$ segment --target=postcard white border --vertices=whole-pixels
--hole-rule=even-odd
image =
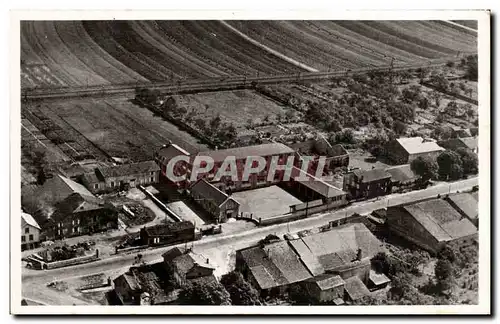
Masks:
[[[491,248],[490,228],[490,178],[491,174],[490,155],[490,11],[412,10],[362,10],[317,10],[283,11],[256,10],[238,11],[225,10],[221,11],[204,10],[194,11],[149,11],[145,10],[123,11],[112,10],[106,11],[73,10],[69,11],[45,11],[12,11],[10,17],[10,107],[11,111],[10,130],[10,216],[11,232],[10,238],[11,248],[10,258],[11,272],[11,305],[10,309],[12,314],[356,314],[491,314],[490,252]],[[121,306],[21,306],[21,259],[19,230],[21,221],[19,213],[21,209],[20,200],[20,33],[19,24],[20,20],[88,20],[123,19],[295,19],[394,20],[449,20],[454,19],[469,20],[478,20],[479,85],[478,89],[480,138],[479,145],[480,188],[479,195],[479,212],[481,216],[479,242],[480,247],[479,260],[479,305],[427,306],[256,306],[155,306],[151,307]]]

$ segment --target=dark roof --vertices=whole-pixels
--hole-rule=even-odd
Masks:
[[[116,166],[103,168],[99,168],[95,171],[99,179],[98,170],[102,175],[102,176],[106,178],[111,177],[118,177],[128,175],[139,175],[146,174],[150,172],[155,172],[160,170],[159,166],[153,161],[145,161],[143,162],[120,165]]]
[[[167,302],[168,298],[166,293],[162,286],[163,286],[161,275],[161,266],[157,266],[157,264],[152,265],[144,266],[137,268],[131,268],[130,272],[138,283],[140,288],[143,292],[147,292],[150,296],[153,304],[161,304]]]
[[[188,252],[179,256],[175,258],[171,261],[177,267],[178,271],[185,274],[195,266],[201,267],[209,269],[215,269],[215,267],[210,263],[208,259],[201,255],[192,252]]]
[[[195,192],[203,197],[207,200],[211,200],[215,202],[219,206],[230,197],[227,194],[223,192],[216,187],[209,183],[203,179],[199,179],[195,184],[191,186],[191,192]]]
[[[59,219],[69,214],[76,214],[81,212],[85,212],[93,210],[106,209],[114,209],[113,205],[110,204],[101,199],[92,196],[82,195],[78,193],[74,193],[55,205],[55,211],[51,218],[55,219]]]
[[[454,150],[458,148],[467,148],[474,151],[478,148],[478,141],[477,137],[466,137],[462,138],[456,138],[450,139],[439,143],[444,147],[447,148]]]
[[[394,182],[404,183],[414,181],[419,177],[411,170],[411,168],[410,164],[404,164],[406,165],[402,165],[389,168],[385,169],[387,170],[385,171],[391,175],[391,181]]]
[[[116,286],[116,282],[122,279],[126,282],[128,286],[127,289],[128,289],[132,291],[139,291],[142,289],[141,288],[140,284],[134,274],[130,272],[126,272],[113,280]]]
[[[162,258],[163,257],[165,261],[170,261],[186,252],[185,250],[178,247],[175,247],[171,249],[162,254]]]
[[[216,277],[212,274],[212,275],[200,277],[189,279],[189,282],[192,284],[197,284],[201,286],[207,285],[209,284],[216,283],[217,281]]]
[[[383,169],[379,169],[365,170],[357,169],[352,172],[362,181],[360,182],[366,183],[374,181],[382,180],[383,179],[390,178],[392,174],[390,174]]]
[[[74,181],[59,174],[49,179],[40,187],[35,190],[32,194],[32,196],[49,204],[54,204],[62,200],[56,200],[57,197],[66,197],[74,193],[76,193],[87,196],[93,197],[93,194],[82,185]]]
[[[180,155],[185,156],[189,156],[190,154],[188,151],[177,145],[173,143],[172,143],[168,145],[165,145],[158,150],[157,154],[164,162],[170,160],[175,157]]]
[[[439,241],[447,241],[477,233],[477,229],[468,219],[464,217],[446,201],[442,199],[431,199],[416,203],[400,206],[404,209],[432,235]]]
[[[212,158],[216,162],[220,162],[224,161],[226,157],[230,156],[234,156],[236,160],[245,159],[250,156],[270,156],[290,153],[294,153],[294,150],[287,146],[281,143],[267,143],[269,144],[264,144],[220,150],[202,152],[198,153],[198,156],[207,156]]]
[[[356,275],[345,280],[345,290],[351,300],[355,301],[365,296],[366,296],[370,295],[370,291],[368,289],[364,284]]]
[[[181,231],[185,230],[190,229],[194,230],[194,226],[191,222],[187,221],[182,221],[180,222],[169,222],[152,226],[146,227],[144,229],[148,234],[150,236],[167,235],[172,233],[173,232]]]
[[[452,206],[456,207],[457,210],[465,215],[470,219],[476,219],[478,216],[478,201],[469,193],[460,193],[454,194],[449,195],[447,199],[452,202]]]
[[[311,278],[311,275],[304,266],[298,257],[290,247],[286,241],[281,241],[266,245],[263,247],[254,247],[240,251],[242,257],[248,267],[256,280],[260,289],[268,289],[273,287],[277,287],[298,282]]]
[[[345,284],[344,280],[338,275],[332,274],[323,274],[307,280],[316,284],[320,290],[327,290],[336,287],[341,286]]]

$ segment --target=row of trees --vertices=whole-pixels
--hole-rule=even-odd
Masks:
[[[189,284],[185,287],[183,287],[179,295],[179,303],[182,305],[261,305],[262,303],[259,295],[255,288],[248,283],[240,272],[236,271],[232,271],[222,276],[220,283],[215,281],[207,284],[201,284],[197,283],[193,284]]]
[[[476,154],[464,148],[459,148],[454,151],[448,149],[442,153],[435,159],[427,156],[419,157],[411,162],[411,169],[425,182],[426,182],[432,179],[449,180],[458,180],[468,175],[478,173],[478,159]]]

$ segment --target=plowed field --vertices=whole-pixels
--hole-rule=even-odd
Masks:
[[[472,31],[440,21],[227,21],[256,42],[251,42],[219,21],[169,21],[23,21],[21,25],[21,74],[23,87],[53,87],[115,84],[186,79],[196,79],[232,75],[265,75],[288,74],[304,71],[296,61],[322,71],[349,69],[389,65],[394,57],[394,64],[417,63],[427,64],[429,60],[453,57],[460,53],[476,52],[476,35]],[[270,49],[287,57],[279,57],[271,53]]]

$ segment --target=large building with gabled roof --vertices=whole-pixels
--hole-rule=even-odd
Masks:
[[[387,210],[387,222],[389,230],[404,238],[420,247],[433,253],[437,253],[446,245],[452,245],[460,247],[474,244],[477,238],[478,233],[477,229],[471,221],[457,210],[445,200],[437,198],[390,207]]]
[[[425,140],[421,137],[413,137],[409,138],[400,138],[390,141],[386,150],[390,160],[397,164],[406,164],[410,163],[415,159],[419,157],[426,156],[433,158],[437,158],[438,155],[445,150],[445,149],[438,145],[435,141]]]
[[[236,218],[239,212],[240,205],[237,201],[215,186],[203,179],[201,179],[194,183],[189,190],[191,196],[195,201],[195,202],[201,206],[212,216],[216,223],[226,222],[228,218]]]

